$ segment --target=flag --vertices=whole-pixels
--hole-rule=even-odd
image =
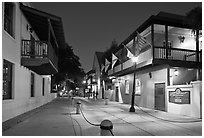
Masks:
[[[101,66],[101,73],[104,69],[105,67],[102,63]]]
[[[110,63],[106,58],[105,60],[105,72],[106,72],[110,64]]]
[[[136,41],[137,44],[136,51],[138,51],[138,54],[141,50],[147,43],[146,39],[143,37],[137,32],[137,43]]]
[[[114,66],[118,59],[112,52],[112,70]]]
[[[123,44],[124,46],[127,50],[127,56],[128,58],[132,58],[135,57],[128,48],[128,47]]]

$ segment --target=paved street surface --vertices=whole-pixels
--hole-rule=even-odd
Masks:
[[[202,136],[202,121],[198,119],[184,116],[179,116],[174,114],[142,108],[135,107],[137,112],[133,113],[128,112],[130,105],[124,104],[120,104],[116,102],[110,102],[106,106],[104,100],[96,100],[78,97],[75,97],[74,103],[71,99],[65,98],[58,98],[49,103],[38,112],[27,118],[21,122],[2,132],[3,136],[64,136],[100,136],[100,127],[89,124],[84,118],[85,117],[90,122],[98,126],[105,118],[113,122],[113,129],[112,131],[115,136]],[[75,103],[79,100],[82,102],[81,107],[83,114],[76,114],[76,107]]]

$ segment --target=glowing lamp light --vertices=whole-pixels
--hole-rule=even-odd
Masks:
[[[135,64],[138,60],[138,57],[133,57],[132,60]]]
[[[87,82],[84,80],[83,83],[84,84]]]
[[[115,82],[117,80],[114,78],[113,77],[112,82]]]

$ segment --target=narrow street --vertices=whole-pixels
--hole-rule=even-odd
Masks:
[[[79,97],[75,97],[74,103],[71,99],[65,98],[58,98],[46,105],[38,112],[21,122],[2,132],[3,136],[64,136],[100,136],[100,127],[89,124],[91,123],[97,125],[99,125],[102,121],[106,119],[110,120],[113,124],[113,131],[114,136],[202,136],[202,119],[201,121],[197,119],[184,116],[180,116],[159,111],[156,111],[148,109],[135,107],[136,111],[135,113],[130,113],[129,110],[130,105],[117,103],[118,102],[110,102],[106,105],[103,99],[96,100]],[[79,99],[81,102],[81,107],[82,113],[76,115],[76,104],[75,104]],[[90,123],[89,123],[83,118],[85,117]]]

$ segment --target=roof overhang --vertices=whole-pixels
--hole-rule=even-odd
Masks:
[[[42,40],[47,41],[48,39],[48,28],[49,24],[48,23],[48,18],[50,21],[52,26],[59,48],[64,48],[65,46],[65,40],[63,26],[62,19],[60,17],[37,10],[33,8],[29,7],[26,6],[21,3],[20,4],[20,8],[28,21],[33,29],[35,31],[41,41]]]
[[[166,25],[171,26],[183,28],[187,28],[192,29],[186,24],[184,24],[184,16],[177,15],[161,12],[157,15],[153,15],[151,16],[141,25],[131,34],[124,40],[114,52],[115,52],[122,48],[124,43],[124,45],[125,45],[130,42],[133,38],[137,36],[137,32],[141,33],[143,31],[151,25],[154,24]]]

